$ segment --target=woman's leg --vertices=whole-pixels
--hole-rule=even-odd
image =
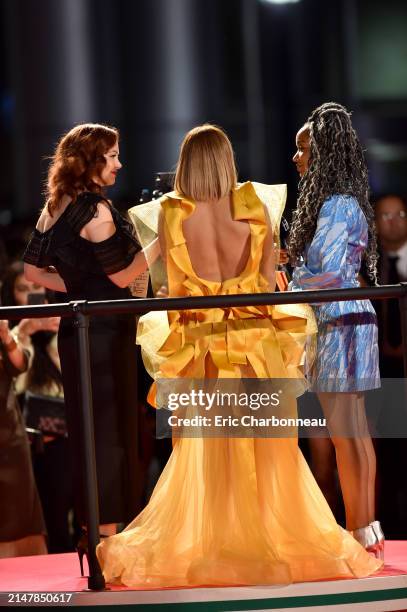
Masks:
[[[367,526],[375,519],[375,492],[376,460],[375,453],[369,431],[365,412],[364,397],[362,393],[320,393],[318,395],[327,423],[335,449],[338,471],[345,508],[347,529],[351,531]]]
[[[339,492],[337,488],[336,473],[336,466],[335,449],[329,437],[319,438],[310,437],[307,441],[309,449],[311,470],[330,507],[337,519],[340,505]]]
[[[113,523],[109,524],[101,524],[99,527],[99,534],[105,536],[111,536],[116,534],[117,532],[117,525],[116,523]]]
[[[6,558],[23,556],[44,555],[48,553],[44,535],[37,535],[27,536],[18,540],[7,542],[0,542],[0,558]]]

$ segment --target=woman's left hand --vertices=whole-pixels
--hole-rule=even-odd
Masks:
[[[0,339],[3,343],[7,343],[7,342],[10,338],[10,333],[9,324],[7,320],[0,320]]]
[[[45,318],[29,319],[22,319],[18,326],[19,333],[24,336],[25,335],[30,336],[39,331],[48,331],[57,332],[59,328],[60,317],[43,317]]]
[[[279,264],[282,265],[289,263],[289,257],[288,253],[286,249],[280,249],[279,256]]]
[[[161,286],[156,293],[155,297],[158,298],[164,298],[169,297],[169,295],[168,286],[164,285],[161,285]]]
[[[27,356],[17,340],[10,331],[8,320],[0,320],[0,340],[7,354],[7,360],[20,372],[27,370],[28,360]]]

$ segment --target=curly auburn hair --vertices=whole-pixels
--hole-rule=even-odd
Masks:
[[[313,111],[304,126],[308,129],[310,145],[309,167],[299,183],[299,194],[288,241],[288,251],[293,261],[303,255],[306,246],[312,239],[315,233],[320,209],[327,198],[335,194],[351,195],[357,200],[366,218],[368,225],[368,243],[364,256],[369,277],[377,284],[377,245],[374,212],[369,200],[368,172],[361,145],[351,122],[351,113],[341,105],[330,101],[320,106]]]
[[[68,194],[74,202],[81,191],[87,191],[101,193],[103,188],[94,181],[95,175],[99,175],[106,162],[104,154],[118,142],[119,138],[118,129],[104,125],[88,123],[75,126],[61,138],[56,147],[55,153],[51,158],[46,187],[46,206],[51,216],[58,207],[63,195]]]

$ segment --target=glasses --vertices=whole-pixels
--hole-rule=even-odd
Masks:
[[[393,219],[393,218],[406,219],[407,217],[407,213],[405,210],[401,210],[394,213],[392,212],[384,212],[379,214],[378,216],[381,220],[385,221],[389,221]]]

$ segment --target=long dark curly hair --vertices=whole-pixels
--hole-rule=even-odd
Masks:
[[[358,202],[366,218],[368,225],[368,243],[364,256],[369,277],[377,284],[377,245],[374,212],[369,200],[368,172],[361,145],[351,122],[351,113],[341,105],[331,101],[320,106],[313,111],[304,126],[309,131],[310,151],[308,169],[299,182],[299,193],[288,242],[288,251],[293,261],[304,254],[305,246],[310,243],[315,233],[319,212],[325,200],[334,194],[352,195]]]

